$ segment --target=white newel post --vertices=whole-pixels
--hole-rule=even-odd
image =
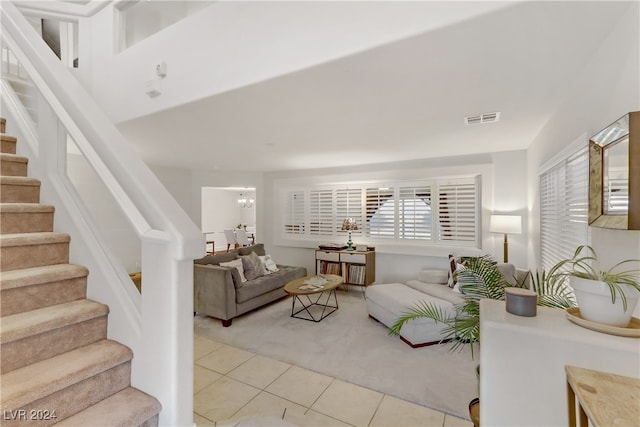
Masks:
[[[176,260],[177,248],[178,244],[166,233],[151,231],[142,237],[142,345],[138,348],[142,350],[134,356],[133,385],[153,395],[161,402],[160,425],[173,426],[193,426],[193,289],[193,260]]]

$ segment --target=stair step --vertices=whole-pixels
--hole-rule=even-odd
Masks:
[[[0,206],[0,234],[9,234],[39,232],[49,232],[53,231],[54,207],[50,205],[45,205],[34,203],[2,203]]]
[[[3,176],[27,176],[28,157],[19,156],[14,154],[0,153],[0,171]]]
[[[161,405],[158,400],[147,394],[139,390],[132,387],[128,387],[112,396],[57,424],[62,427],[83,426],[95,425],[98,419],[103,425],[116,426],[138,426],[143,425],[147,426],[158,425],[157,416],[161,409]]]
[[[0,135],[0,140],[1,144],[0,148],[0,152],[5,153],[12,154],[16,154],[16,146],[17,138],[7,135],[5,135],[3,131]]]
[[[40,232],[38,233],[25,233],[0,235],[0,271],[8,271],[41,266],[59,264],[68,264],[69,258],[69,245],[70,237],[68,234],[52,232]]]
[[[46,266],[2,272],[0,276],[0,315],[6,316],[85,298],[88,269],[82,266],[67,264],[59,264]]]
[[[2,348],[0,355],[0,373],[5,373],[104,339],[106,338],[108,307],[94,301],[83,299],[7,316],[1,317],[2,329],[0,333],[0,344]]]
[[[4,176],[0,176],[0,202],[5,203],[39,203],[40,193],[40,180],[28,177]]]
[[[38,422],[38,426],[46,426],[63,420],[130,386],[130,362],[133,354],[129,348],[110,340],[103,340],[24,367],[7,373],[0,376],[2,401],[1,406],[2,414],[15,414],[22,410],[29,414],[31,410],[47,410],[50,414],[55,413],[56,419]],[[12,417],[3,416],[3,427],[29,425],[24,421],[17,419],[5,419]]]

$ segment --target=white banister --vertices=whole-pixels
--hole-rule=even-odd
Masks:
[[[142,264],[143,288],[140,304],[132,303],[130,295],[123,290],[131,284],[120,265],[104,265],[111,260],[99,255],[108,251],[87,225],[93,224],[91,218],[82,219],[83,226],[71,227],[72,242],[88,249],[77,257],[89,265],[100,265],[90,273],[89,287],[99,287],[111,309],[109,328],[110,337],[121,341],[133,349],[132,384],[159,399],[163,406],[160,418],[160,425],[192,425],[193,396],[192,391],[193,369],[193,259],[203,256],[205,248],[204,236],[71,73],[53,54],[11,1],[1,1],[0,8],[3,40],[24,67],[47,107],[46,112],[54,117],[53,121],[47,117],[43,124],[50,130],[60,124],[72,138],[97,175],[103,182],[134,228],[142,243]],[[56,184],[68,180],[61,167],[42,166],[63,164],[66,151],[49,146],[42,139],[44,130],[40,128],[40,138],[33,160],[35,169],[52,182],[47,189],[56,193],[53,198],[74,214],[61,222],[74,223],[73,215],[87,215],[86,211],[73,206],[74,197],[66,186]],[[3,81],[3,98],[11,96],[9,86]],[[56,210],[56,221],[64,213]],[[23,129],[23,134],[34,133],[28,129]],[[4,102],[10,108],[16,102]],[[18,118],[21,111],[14,111]]]

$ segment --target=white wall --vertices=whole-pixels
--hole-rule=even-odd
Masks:
[[[128,273],[141,271],[141,241],[135,228],[131,225],[104,183],[96,174],[84,157],[78,154],[67,154],[67,174],[84,203],[84,206],[91,215],[95,225],[93,232],[98,235],[98,239],[105,243],[109,249],[112,256],[121,262]]]
[[[520,150],[518,151],[501,152],[492,154],[494,164],[493,179],[493,199],[492,204],[494,213],[514,215],[520,215],[522,219],[522,234],[516,235],[508,235],[508,248],[509,262],[524,269],[528,265],[527,252],[527,242],[530,237],[528,229],[527,188],[527,166],[526,151]],[[503,252],[503,235],[493,235],[491,253],[495,255],[496,260],[501,261]]]
[[[90,90],[112,120],[117,123],[314,65],[339,57],[446,25],[455,19],[460,20],[477,13],[503,7],[507,4],[500,2],[468,2],[462,6],[453,2],[316,2],[218,2],[117,54],[115,28],[119,12],[109,5],[90,19],[89,35],[81,34],[92,46],[81,46],[81,64],[91,70],[90,77],[84,73],[82,81],[90,85]],[[155,78],[155,65],[164,61],[168,65],[167,76],[161,82],[163,95],[150,99],[144,92],[145,82]]]
[[[640,39],[638,31],[640,18],[639,3],[634,2],[629,4],[629,12],[623,16],[618,24],[612,28],[609,36],[575,79],[564,102],[551,112],[549,121],[532,143],[527,151],[529,192],[529,226],[531,238],[528,246],[529,265],[533,268],[539,268],[539,207],[538,172],[541,166],[558,152],[585,133],[591,136],[627,112],[640,110]],[[605,267],[623,259],[640,258],[640,231],[621,231],[591,228],[592,244],[603,262]]]
[[[183,168],[176,168],[153,165],[149,165],[151,170],[167,189],[173,197],[188,215],[192,217],[190,210],[191,206],[193,206],[193,198],[197,196],[190,191],[184,191],[191,186],[191,171]],[[197,225],[199,223],[194,221]]]

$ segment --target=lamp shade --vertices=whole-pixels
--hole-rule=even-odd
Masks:
[[[354,218],[345,218],[342,224],[341,230],[345,231],[348,230],[358,230],[358,226]]]
[[[491,215],[490,220],[490,232],[509,234],[519,234],[522,232],[521,221],[521,216],[517,215]]]

